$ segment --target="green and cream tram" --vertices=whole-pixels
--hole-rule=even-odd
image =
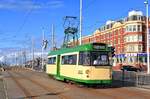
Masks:
[[[112,70],[111,59],[112,61],[111,49],[107,44],[101,43],[89,43],[91,44],[86,44],[77,46],[72,48],[63,48],[58,50],[52,51],[49,52],[48,57],[48,61],[46,67],[46,73],[55,77],[56,79],[65,81],[67,80],[80,83],[89,84],[111,84],[112,82]]]

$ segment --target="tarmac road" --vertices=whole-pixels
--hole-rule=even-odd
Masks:
[[[11,69],[13,70],[5,71],[3,74],[4,78],[3,79],[5,83],[6,88],[8,97],[10,99],[18,99],[22,98],[39,99],[150,99],[150,91],[148,90],[144,90],[139,88],[131,87],[121,87],[119,86],[102,88],[104,87],[93,87],[87,88],[89,87],[83,87],[75,85],[73,85],[59,81],[53,79],[46,75],[45,73],[28,70],[24,69],[15,70]]]

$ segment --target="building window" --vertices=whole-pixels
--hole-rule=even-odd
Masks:
[[[132,36],[128,36],[128,42],[131,42],[132,38]]]
[[[128,16],[127,21],[137,21],[137,20],[141,21],[142,20],[142,16],[138,15],[134,15],[129,17]]]
[[[127,25],[125,31],[128,32],[128,27]]]
[[[136,25],[133,25],[133,32],[136,32]]]
[[[132,16],[132,20],[137,20],[137,16]]]
[[[141,22],[141,16],[137,16],[137,20],[140,20]]]
[[[135,44],[130,44],[132,45],[127,45],[127,51],[130,52],[138,52],[139,50],[139,45]],[[141,49],[140,48],[140,50],[141,50]]]
[[[105,31],[106,27],[106,26],[103,27]]]
[[[141,32],[142,30],[142,26],[140,25],[130,25],[126,26],[126,30],[125,28],[126,32]]]
[[[128,28],[130,29],[128,29],[130,33],[131,31],[132,33],[132,25],[128,25],[130,26]]]
[[[109,29],[109,25],[106,25],[106,28]]]
[[[139,35],[138,37],[138,41],[142,41],[142,35]]]
[[[129,50],[130,52],[134,51],[134,46],[130,45],[129,46]]]
[[[134,35],[133,38],[134,38],[133,41],[136,42],[138,41],[138,39],[137,35]]]
[[[138,47],[138,51],[142,51],[143,47],[144,46],[140,45]]]
[[[124,36],[124,41],[127,42],[135,42],[142,41],[142,36],[140,35],[141,36],[135,35],[129,35],[125,37]]]
[[[142,26],[140,25],[137,26],[137,31],[140,32],[142,31]]]

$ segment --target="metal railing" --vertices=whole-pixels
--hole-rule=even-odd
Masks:
[[[141,87],[150,88],[150,75],[142,72],[138,72],[126,71],[122,72],[124,71],[114,71],[113,74],[113,79],[116,83],[116,81],[121,81],[123,86],[132,86]]]
[[[137,85],[141,85],[139,86],[144,85],[150,85],[150,74],[144,74],[140,73],[142,74],[137,74]]]

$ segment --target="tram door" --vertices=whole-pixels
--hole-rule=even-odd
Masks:
[[[60,76],[60,55],[57,55],[57,76]]]

